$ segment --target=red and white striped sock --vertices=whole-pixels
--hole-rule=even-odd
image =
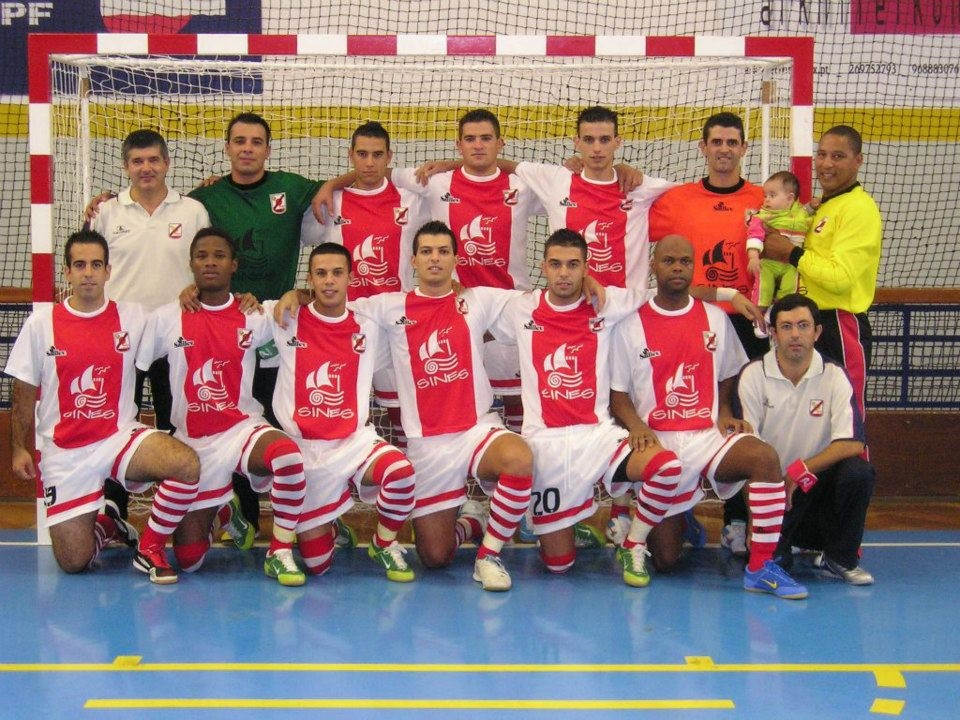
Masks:
[[[278,550],[290,548],[295,537],[305,495],[305,480],[302,455],[297,445],[291,439],[284,437],[271,443],[264,451],[264,463],[273,478],[270,494],[270,499],[273,511],[273,533],[268,554],[272,554]]]
[[[196,499],[199,489],[198,483],[186,483],[174,478],[168,478],[159,483],[151,508],[151,513],[140,539],[140,548],[163,548],[170,537]]]
[[[541,547],[540,553],[541,557],[549,572],[553,574],[562,574],[567,572],[574,564],[576,557],[576,551],[574,550],[567,554],[556,556],[547,556]]]
[[[378,523],[373,542],[380,547],[385,547],[395,540],[398,532],[414,508],[415,473],[413,467],[405,456],[397,451],[390,451],[378,458],[373,469],[373,480],[380,488],[377,498]]]
[[[308,540],[300,539],[299,550],[307,573],[314,575],[322,575],[331,567],[335,544],[335,534],[332,530],[317,537]]]
[[[645,542],[651,530],[660,523],[676,498],[681,472],[681,463],[673,451],[664,450],[655,455],[647,464],[642,473],[642,483],[637,494],[637,504],[624,547],[630,547]]]
[[[491,500],[487,529],[477,556],[480,559],[489,555],[497,555],[508,540],[512,538],[530,502],[532,477],[501,474]]]
[[[748,484],[748,505],[750,512],[750,558],[748,566],[749,571],[756,571],[768,560],[772,558],[779,540],[786,503],[785,487],[782,481],[772,483],[762,482],[752,482]]]

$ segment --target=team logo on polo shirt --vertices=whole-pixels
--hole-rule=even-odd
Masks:
[[[395,224],[403,226],[408,224],[409,218],[409,208],[404,206],[402,206],[393,208],[394,220]]]
[[[352,346],[354,353],[361,354],[366,351],[366,343],[367,341],[365,333],[352,333]]]
[[[822,417],[824,413],[824,400],[820,399],[811,399],[810,402],[809,414],[813,417]]]
[[[815,226],[814,231],[816,233],[821,233],[825,226],[829,218],[824,218]]]
[[[252,345],[253,332],[251,329],[243,328],[237,328],[237,337],[238,347],[242,349],[249,349]]]
[[[605,329],[605,317],[600,316],[598,317],[594,317],[589,319],[589,326],[590,332],[595,333],[599,333]]]
[[[130,350],[130,346],[129,331],[119,331],[113,333],[114,344],[116,352],[126,352]]]
[[[519,201],[519,189],[504,189],[503,192],[504,199],[503,201],[505,205],[510,206],[516,206]]]
[[[275,214],[284,214],[287,209],[286,195],[285,191],[280,193],[274,193],[269,196],[272,212]]]
[[[168,237],[171,239],[182,239],[183,235],[183,228],[182,223],[168,223]]]
[[[464,315],[468,314],[469,310],[468,305],[465,299],[459,296],[456,301],[456,309],[459,314]]]
[[[632,198],[627,198],[622,200],[619,205],[619,209],[624,212],[628,212],[633,209],[634,202]]]
[[[717,349],[717,340],[716,333],[711,331],[703,331],[703,341],[705,349],[710,352],[715,352]]]

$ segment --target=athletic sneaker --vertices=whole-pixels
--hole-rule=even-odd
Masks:
[[[617,558],[623,569],[623,580],[629,587],[646,587],[650,581],[649,573],[646,568],[646,558],[650,556],[645,544],[638,544],[630,548],[618,547],[616,553]]]
[[[510,576],[504,567],[499,555],[488,555],[483,558],[477,558],[474,568],[473,579],[481,583],[484,590],[497,592],[509,590],[512,584]]]
[[[264,563],[264,572],[268,577],[277,579],[282,586],[299,586],[305,584],[305,574],[297,565],[294,559],[292,549],[284,548],[266,556]]]
[[[695,548],[703,548],[706,542],[706,532],[704,527],[696,518],[692,509],[687,511],[683,514],[684,526],[682,534],[683,542]]]
[[[720,546],[728,550],[734,555],[739,557],[743,557],[747,555],[747,546],[746,544],[747,532],[746,522],[739,520],[734,520],[729,524],[724,526],[721,532]]]
[[[771,560],[767,560],[760,569],[754,572],[747,569],[744,574],[743,586],[747,591],[769,593],[784,599],[802,599],[808,596],[807,588],[797,582],[783,569]]]
[[[134,568],[147,574],[151,582],[160,585],[173,584],[178,582],[178,577],[176,572],[170,565],[163,547],[144,548],[140,547],[133,561]]]
[[[576,548],[585,549],[599,548],[604,547],[606,543],[603,535],[600,530],[587,523],[578,522],[573,526],[574,534],[574,543]]]
[[[874,584],[874,578],[870,573],[859,565],[853,568],[847,568],[833,560],[824,553],[819,558],[819,566],[823,575],[842,580],[848,584],[860,586]]]
[[[356,533],[351,527],[338,518],[334,520],[335,541],[334,542],[335,548],[351,549],[356,547],[358,542]]]
[[[246,551],[252,547],[256,538],[256,528],[243,516],[239,500],[234,494],[228,503],[230,515],[229,520],[221,525],[221,529],[233,542],[238,549]]]
[[[104,514],[109,517],[114,521],[116,528],[116,534],[113,539],[114,542],[122,543],[131,548],[137,547],[139,539],[139,534],[134,526],[122,518],[120,511],[116,503],[112,500],[105,500]]]
[[[629,515],[619,515],[621,516],[611,517],[607,524],[605,535],[608,540],[615,546],[620,547],[628,535],[631,525],[631,519]]]
[[[403,556],[407,550],[395,540],[385,547],[380,547],[371,541],[368,550],[368,556],[386,569],[386,574],[388,579],[395,582],[409,582],[415,580],[415,573],[408,565]]]

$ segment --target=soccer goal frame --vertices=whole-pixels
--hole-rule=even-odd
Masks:
[[[804,198],[810,195],[813,141],[813,79],[814,41],[811,37],[621,36],[583,36],[311,35],[167,34],[32,34],[28,42],[29,76],[29,119],[32,297],[34,305],[53,302],[57,291],[55,250],[65,230],[57,227],[55,185],[54,89],[51,67],[55,59],[64,57],[157,56],[198,59],[222,57],[327,58],[427,58],[433,61],[515,57],[519,62],[536,63],[538,58],[558,60],[647,58],[654,59],[711,59],[721,63],[744,59],[780,61],[791,64],[787,104],[789,108],[789,165],[800,180]],[[38,486],[38,520],[43,517],[42,492]],[[43,522],[38,522],[39,533],[43,536]]]

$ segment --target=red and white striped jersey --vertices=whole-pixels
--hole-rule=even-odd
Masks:
[[[368,318],[356,315],[349,310],[338,318],[329,318],[316,311],[311,304],[301,308],[296,318],[290,319],[286,330],[273,323],[273,335],[279,352],[280,364],[277,384],[273,396],[274,413],[284,430],[292,436],[310,439],[334,440],[348,437],[367,424],[373,372],[389,363],[389,356],[378,325]],[[271,316],[275,302],[264,303],[266,313]]]
[[[36,428],[40,443],[39,451],[52,446],[65,449],[82,447],[102,440],[114,434],[119,427],[134,420],[137,412],[134,400],[135,371],[134,362],[146,321],[146,312],[137,304],[108,301],[97,311],[83,313],[70,308],[68,301],[40,308],[27,319],[10,353],[5,370],[10,375],[41,390],[36,416]]]
[[[170,381],[172,397],[171,421],[178,430],[192,438],[204,437],[225,431],[252,415],[260,415],[264,409],[252,396],[253,375],[256,361],[256,348],[272,340],[270,315],[255,313],[246,316],[239,309],[239,300],[232,298],[222,306],[204,306],[197,312],[183,312],[177,302],[163,306],[150,315],[137,358],[137,366],[145,371],[158,358],[167,356],[170,367]]]
[[[353,305],[356,312],[370,317],[385,331],[397,383],[403,429],[409,439],[463,431],[476,425],[480,417],[489,411],[493,400],[492,390],[482,362],[483,337],[514,292],[485,287],[467,289],[458,296],[452,293],[439,297],[424,296],[417,290],[405,294],[391,293],[356,301]]]
[[[348,290],[348,298],[353,299],[394,291],[410,291],[414,285],[411,261],[413,253],[413,236],[426,219],[421,213],[426,210],[418,195],[405,189],[400,189],[384,178],[383,186],[375,190],[348,188],[334,193],[335,216],[327,220],[324,240],[341,244],[351,253],[354,279]]]
[[[606,288],[606,303],[600,313],[583,297],[577,304],[556,307],[548,301],[547,291],[539,290],[513,298],[504,309],[491,331],[500,341],[517,344],[519,349],[522,396],[524,410],[523,435],[530,435],[546,429],[595,424],[609,420],[610,366],[611,342],[615,325],[653,295],[653,291],[629,291],[619,288]]]
[[[451,228],[458,241],[456,276],[465,288],[479,286],[526,290],[532,289],[527,259],[528,220],[533,215],[544,213],[540,202],[523,181],[515,175],[499,171],[489,176],[473,176],[460,169],[437,174],[431,177],[426,188],[418,184],[412,169],[392,169],[392,177],[398,186],[426,196],[431,218],[445,222]]]
[[[591,276],[603,285],[645,289],[648,285],[649,265],[648,212],[654,200],[677,183],[645,175],[641,185],[625,195],[621,190],[616,179],[604,182],[590,180],[561,166],[521,162],[515,171],[540,199],[546,211],[551,232],[566,227],[584,235],[588,245],[588,265]]]
[[[692,298],[685,309],[674,311],[663,310],[651,299],[634,314],[621,322],[615,332],[613,355],[612,389],[629,393],[638,414],[651,429],[665,431],[701,430],[715,426],[718,416],[718,383],[737,374],[747,359],[730,321],[721,309]]]

